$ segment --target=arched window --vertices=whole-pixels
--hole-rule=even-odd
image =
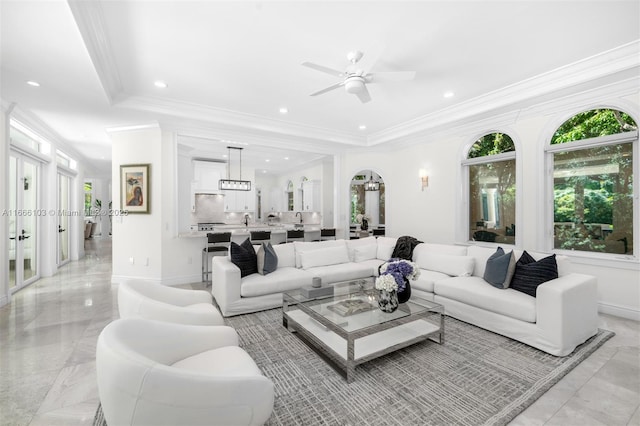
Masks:
[[[470,147],[467,157],[462,164],[468,169],[469,211],[468,209],[469,240],[515,244],[516,226],[515,222],[516,180],[516,162],[515,147],[511,137],[503,133],[491,133],[480,138]]]
[[[629,115],[613,109],[596,109],[577,114],[565,122],[556,130],[547,148],[547,160],[553,164],[553,248],[558,249],[633,255],[633,228],[635,219],[633,193],[633,160],[638,138],[637,125]]]

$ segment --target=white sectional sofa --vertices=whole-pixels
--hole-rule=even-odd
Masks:
[[[522,342],[556,356],[563,356],[572,352],[575,347],[597,333],[597,284],[595,277],[571,272],[568,257],[556,256],[559,277],[538,286],[536,297],[511,289],[501,289],[494,287],[483,279],[487,259],[496,251],[496,247],[487,247],[422,243],[414,248],[413,259],[421,270],[420,278],[411,282],[412,296],[443,304],[447,315]],[[313,276],[321,277],[324,285],[344,280],[376,276],[380,265],[391,256],[397,239],[386,237],[304,243],[291,243],[274,246],[278,257],[278,269],[269,275],[252,274],[241,279],[239,269],[226,257],[213,257],[213,282],[212,293],[225,317],[282,306],[282,292],[311,284]],[[536,260],[549,255],[529,252]],[[519,260],[522,250],[514,250],[515,258]]]
[[[396,242],[396,238],[380,237],[369,237],[357,240],[332,240],[316,242],[295,242],[273,246],[278,258],[277,270],[267,275],[253,274],[241,278],[240,269],[226,257],[219,256],[212,259],[213,282],[212,293],[224,316],[231,316],[282,306],[282,293],[291,290],[311,285],[313,277],[320,277],[324,286],[342,281],[375,276],[379,266],[391,256]]]

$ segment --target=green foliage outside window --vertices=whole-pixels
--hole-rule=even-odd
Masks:
[[[633,144],[629,142],[613,142],[577,150],[554,153],[554,248],[622,254],[632,253],[633,247]],[[627,114],[610,109],[588,111],[575,115],[560,126],[552,138],[551,144],[561,144],[574,141],[611,135],[637,130],[637,125]]]

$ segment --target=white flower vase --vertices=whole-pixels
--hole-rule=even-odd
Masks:
[[[383,312],[390,313],[394,312],[398,307],[398,302],[397,291],[394,290],[390,291],[383,290],[379,290],[378,299],[378,306]]]

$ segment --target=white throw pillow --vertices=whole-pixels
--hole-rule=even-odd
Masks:
[[[316,242],[304,242],[294,241],[293,244],[295,248],[295,264],[297,268],[302,268],[301,256],[301,252],[305,251],[309,251],[318,250],[330,247],[335,247],[337,246],[346,248],[346,244],[345,240],[342,239],[338,240],[331,240]]]
[[[356,262],[360,262],[368,260],[376,259],[378,247],[374,244],[362,245],[364,246],[355,247],[353,261]]]
[[[289,243],[287,244],[277,244],[273,246],[274,249],[278,258],[278,267],[295,267],[295,249],[293,244]]]
[[[377,259],[386,261],[390,259],[393,253],[395,246],[396,245],[392,245],[384,244],[379,242],[377,248]]]
[[[377,247],[376,237],[371,236],[371,237],[362,238],[350,240],[346,240],[345,239],[350,259],[353,263],[355,260],[355,251],[356,247],[361,247],[367,245],[372,245],[375,247]]]
[[[450,255],[430,253],[421,257],[419,267],[429,270],[443,273],[452,276],[471,276],[473,272],[475,264],[475,259],[470,256],[466,256]]]
[[[300,254],[302,266],[303,269],[308,269],[314,267],[325,266],[350,262],[347,250],[345,245],[342,246],[331,247],[307,251],[302,251]]]

